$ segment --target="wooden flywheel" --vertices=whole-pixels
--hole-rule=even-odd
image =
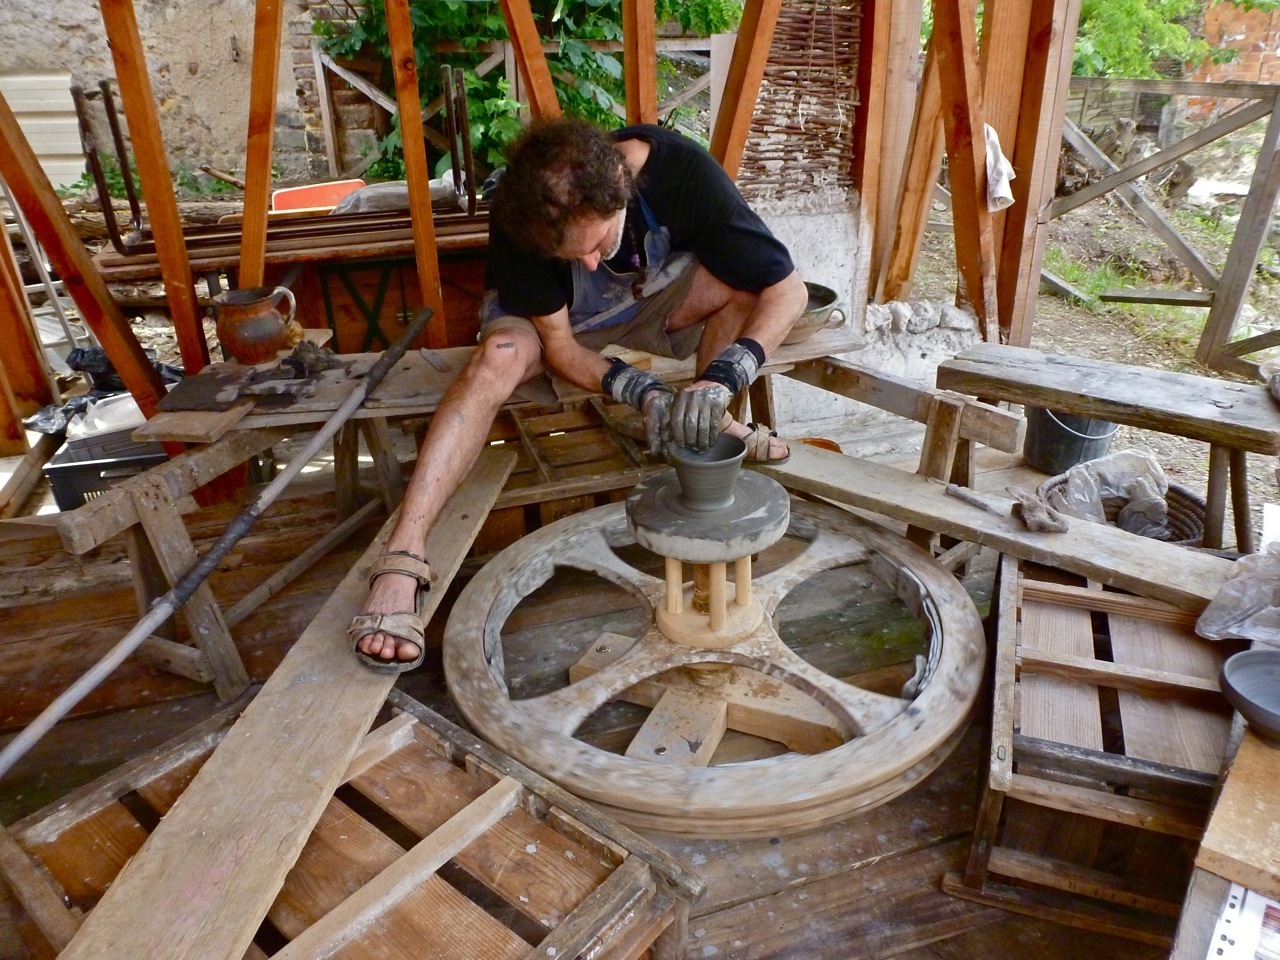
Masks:
[[[958,742],[978,693],[985,653],[982,624],[972,601],[956,579],[924,552],[897,535],[836,507],[792,500],[783,560],[754,578],[744,593],[765,612],[757,627],[723,646],[701,647],[667,638],[659,624],[672,574],[653,576],[627,560],[640,552],[621,503],[600,507],[550,524],[514,544],[489,562],[462,592],[445,629],[443,660],[450,695],[467,721],[497,747],[631,826],[674,834],[708,837],[773,835],[840,820],[902,794],[938,766]],[[915,674],[896,695],[877,692],[829,675],[794,652],[779,636],[774,614],[790,592],[825,572],[868,563],[920,624],[923,639]],[[519,603],[552,578],[558,567],[592,573],[628,591],[648,607],[647,624],[634,637],[606,632],[588,646],[563,687],[535,697],[513,699],[505,679],[503,626]],[[620,698],[653,706],[623,754],[600,748],[574,736],[594,712]],[[708,765],[726,727],[779,740],[789,749],[767,758]]]

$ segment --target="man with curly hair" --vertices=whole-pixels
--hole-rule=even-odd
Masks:
[[[747,440],[749,460],[781,462],[790,450],[767,426],[737,423],[725,412],[731,398],[751,383],[768,354],[777,348],[806,307],[807,293],[788,252],[746,203],[726,173],[701,146],[673,132],[651,125],[627,127],[611,135],[584,121],[566,119],[535,124],[513,145],[492,205],[488,289],[481,310],[481,345],[440,402],[406,491],[398,524],[370,575],[370,596],[351,630],[358,658],[372,669],[399,672],[423,661],[423,625],[415,612],[418,592],[431,581],[430,567],[418,553],[445,503],[477,460],[497,412],[521,384],[548,373],[554,383],[606,394],[641,411],[651,452],[658,453],[668,441],[704,450],[723,431]],[[598,352],[610,343],[680,359],[697,354],[698,379],[678,393],[653,374]]]

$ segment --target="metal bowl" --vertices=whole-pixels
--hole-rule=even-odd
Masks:
[[[1224,663],[1220,680],[1222,691],[1230,703],[1244,716],[1253,732],[1272,746],[1280,747],[1280,650],[1254,649],[1235,654]]]

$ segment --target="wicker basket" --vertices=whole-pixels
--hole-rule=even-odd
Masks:
[[[1205,500],[1183,486],[1171,483],[1166,494],[1166,501],[1168,508],[1168,526],[1169,534],[1167,541],[1179,546],[1200,547],[1203,541],[1206,506]],[[1068,475],[1064,473],[1043,482],[1037,489],[1037,494],[1047,502],[1049,491],[1065,486]],[[1112,503],[1104,506],[1108,522],[1114,524],[1122,504]]]

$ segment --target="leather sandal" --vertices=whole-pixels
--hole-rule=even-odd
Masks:
[[[770,458],[769,453],[771,445],[770,440],[778,437],[778,432],[765,425],[752,422],[745,425],[752,431],[742,438],[746,445],[745,461],[749,462],[775,464],[783,464],[791,458],[791,452],[789,446],[783,442],[787,452],[782,456]]]
[[[357,659],[366,667],[378,673],[402,673],[420,666],[425,659],[425,625],[418,613],[421,595],[436,578],[434,571],[425,560],[407,551],[392,551],[380,556],[371,564],[367,578],[370,584],[380,575],[394,573],[410,576],[418,583],[415,598],[415,609],[414,613],[361,614],[354,617],[347,630]],[[412,660],[385,659],[364,653],[356,646],[363,637],[379,633],[418,645],[418,655]]]

